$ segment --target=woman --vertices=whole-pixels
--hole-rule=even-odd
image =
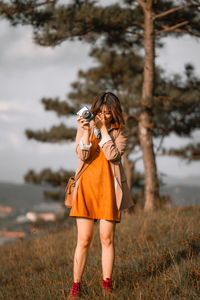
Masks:
[[[121,163],[121,159],[126,147],[127,138],[124,131],[124,121],[121,106],[118,98],[111,92],[101,94],[94,100],[91,108],[94,118],[91,122],[87,122],[81,117],[76,118],[79,124],[76,139],[76,151],[79,161],[76,175],[81,170],[84,164],[90,161],[89,165],[81,175],[77,182],[72,205],[70,216],[76,217],[77,228],[78,232],[77,241],[74,258],[74,280],[71,292],[68,299],[75,299],[80,295],[81,289],[81,280],[88,255],[88,251],[93,235],[94,222],[100,219],[100,236],[102,248],[102,270],[103,274],[102,287],[102,293],[112,294],[112,285],[111,278],[114,260],[114,243],[115,225],[120,222],[121,216],[121,210],[131,207],[133,203],[127,184],[126,177]]]

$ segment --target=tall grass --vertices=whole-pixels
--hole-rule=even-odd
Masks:
[[[115,264],[112,277],[114,289],[113,299],[188,299],[200,299],[200,206],[183,208],[174,208],[147,214],[140,212],[130,215],[124,215],[120,224],[116,226],[115,247],[116,251]],[[41,237],[37,237],[7,245],[0,249],[0,299],[38,299],[67,299],[73,280],[73,257],[76,244],[76,226],[71,228]],[[99,236],[99,223],[95,224],[94,237],[90,249],[86,268],[83,276],[84,286],[84,292],[83,299],[102,299],[100,283],[102,279],[101,262],[101,246]]]

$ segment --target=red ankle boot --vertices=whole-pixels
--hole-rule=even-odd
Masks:
[[[107,295],[112,295],[112,291],[113,291],[112,285],[111,278],[106,278],[106,280],[102,280],[102,291],[103,295],[109,294]]]
[[[72,288],[69,297],[68,295],[68,300],[74,300],[79,298],[80,297],[81,289],[81,282],[73,282]]]

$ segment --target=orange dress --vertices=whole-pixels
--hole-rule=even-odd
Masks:
[[[94,154],[98,147],[99,152],[97,156],[82,174],[80,178],[78,187],[73,203],[70,213],[70,216],[79,217],[84,217],[93,219],[97,220],[98,219],[110,220],[120,222],[121,215],[121,211],[117,209],[114,182],[114,178],[110,163],[106,158],[104,154],[102,149],[98,146],[99,141],[93,133],[92,137],[91,142],[92,143],[90,156],[88,159]]]

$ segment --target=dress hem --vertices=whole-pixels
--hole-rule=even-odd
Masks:
[[[104,219],[102,220],[113,221],[119,223],[120,223],[121,219],[118,220],[114,219],[107,219],[103,217],[97,217],[99,218],[84,216],[82,216],[78,215],[80,216],[73,215],[69,215],[69,217],[73,217],[82,218],[92,219],[96,221],[99,220]]]

